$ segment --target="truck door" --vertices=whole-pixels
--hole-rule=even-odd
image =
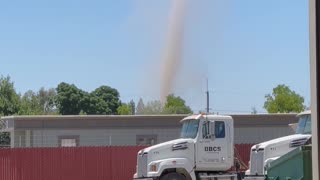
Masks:
[[[230,135],[230,128],[225,128],[227,127],[225,121],[214,121],[215,125],[215,137],[211,138],[209,135],[209,121],[205,121],[202,125],[202,133],[199,133],[198,144],[197,142],[196,162],[196,166],[197,170],[212,170],[213,166],[216,171],[228,169],[230,166],[230,159],[231,156],[227,154],[234,151],[228,150],[230,142],[228,138]]]

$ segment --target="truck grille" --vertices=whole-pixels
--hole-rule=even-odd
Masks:
[[[147,158],[148,154],[146,153],[140,153],[142,154],[138,154],[137,165],[137,176],[140,177],[147,177]]]
[[[251,151],[250,164],[250,171],[251,175],[264,175],[264,149],[257,149],[259,150],[255,150]]]

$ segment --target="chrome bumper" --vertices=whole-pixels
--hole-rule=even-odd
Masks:
[[[155,180],[152,178],[143,178],[145,177],[138,178],[137,176],[137,172],[135,175],[134,173],[133,180]]]
[[[265,180],[266,177],[264,176],[245,176],[244,180]]]

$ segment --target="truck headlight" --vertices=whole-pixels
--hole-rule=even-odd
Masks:
[[[157,165],[155,164],[151,165],[150,166],[150,171],[153,172],[157,172]]]

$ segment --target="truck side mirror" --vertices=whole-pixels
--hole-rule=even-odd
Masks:
[[[209,121],[209,131],[210,137],[213,141],[215,138],[215,122],[213,121]]]

